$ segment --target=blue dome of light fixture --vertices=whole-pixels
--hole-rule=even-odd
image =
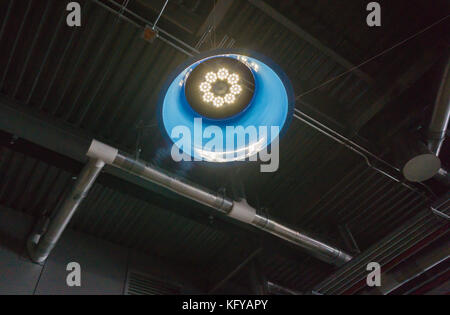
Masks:
[[[225,151],[230,152],[226,145],[226,136],[223,137],[223,152],[205,152],[203,146],[207,140],[198,140],[199,135],[203,135],[204,130],[211,126],[218,126],[225,136],[227,126],[241,126],[245,128],[253,125],[257,130],[264,125],[270,131],[271,126],[277,126],[279,130],[278,134],[271,134],[264,142],[252,143],[247,138],[244,143],[235,143],[231,151],[238,152],[246,149],[254,154],[262,150],[277,138],[284,134],[292,118],[294,105],[294,95],[290,81],[280,67],[266,57],[247,50],[217,50],[198,55],[179,66],[168,79],[164,87],[159,101],[160,115],[160,120],[163,131],[174,144],[179,139],[179,135],[171,135],[174,128],[182,125],[189,129],[192,139],[190,148],[181,146],[180,150],[194,158],[214,162],[230,162],[238,159],[230,157],[219,158]],[[202,141],[200,148],[196,140]],[[201,124],[195,119],[202,118]]]

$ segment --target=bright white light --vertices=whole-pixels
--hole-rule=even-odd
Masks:
[[[199,85],[201,86],[199,87],[201,92],[205,92],[203,93],[210,91],[211,89],[211,84],[207,82],[203,82]]]
[[[234,94],[229,93],[227,94],[226,94],[224,98],[225,102],[225,103],[230,104],[234,103],[234,102],[236,98]]]
[[[203,101],[207,103],[211,103],[217,108],[221,107],[225,104],[232,104],[236,101],[237,95],[241,93],[242,87],[238,83],[240,79],[239,75],[234,73],[230,74],[226,68],[221,68],[216,72],[208,72],[205,76],[205,81],[200,84],[199,87],[200,90],[203,94]],[[211,91],[213,86],[211,85],[218,80],[225,80],[227,83],[229,91],[224,97],[217,95]]]
[[[267,144],[267,139],[263,137],[255,143],[251,144],[247,147],[241,148],[234,150],[220,152],[203,150],[202,148],[194,147],[194,149],[199,155],[201,157],[207,161],[218,162],[226,162],[235,161],[239,160],[243,158],[248,158],[252,156],[262,150]],[[229,156],[234,156],[230,159]]]
[[[208,103],[213,101],[214,99],[214,94],[210,92],[205,92],[207,93],[203,94],[203,100]]]
[[[239,81],[239,75],[232,73],[234,74],[229,75],[228,78],[228,83],[232,85],[238,83]]]
[[[221,107],[224,103],[224,98],[220,96],[216,97],[215,96],[213,103],[213,105],[217,107]]]
[[[248,60],[248,58],[244,56],[239,56],[238,59],[244,62],[247,62]]]
[[[259,67],[256,63],[252,62],[251,65],[253,69],[257,72],[259,69]]]
[[[227,69],[225,68],[220,69],[217,73],[217,77],[221,80],[225,80],[228,77],[229,73]]]
[[[217,79],[217,75],[215,73],[211,72],[210,72],[205,75],[205,80],[209,83],[214,83]]]
[[[234,85],[232,85],[230,89],[230,92],[235,95],[237,95],[241,93],[242,89],[240,85],[236,84]]]

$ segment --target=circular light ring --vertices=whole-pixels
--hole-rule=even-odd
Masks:
[[[239,95],[242,91],[242,89],[240,85],[234,84],[236,85],[232,85],[230,89],[231,94],[235,95]]]
[[[215,91],[211,91],[212,87],[211,83],[207,82],[213,80],[215,73],[210,72],[205,75],[205,81],[202,82],[199,87],[200,92],[204,93],[202,96],[202,100],[206,103],[212,103],[216,108],[220,108],[225,104],[234,104],[236,100],[236,95],[240,94],[242,90],[241,86],[236,83],[239,81],[239,77],[236,73],[229,74],[228,69],[224,68],[220,68],[216,74],[218,79],[226,82],[213,83],[215,87],[220,86],[223,91],[228,92],[227,94],[221,93],[225,96],[215,95]]]
[[[234,94],[229,93],[227,94],[226,94],[224,98],[225,102],[225,103],[229,104],[233,104],[235,102],[236,98]]]
[[[194,111],[201,116],[207,119],[219,120],[230,119],[239,115],[242,115],[251,103],[254,94],[255,80],[251,68],[245,63],[235,58],[231,58],[227,56],[217,56],[208,58],[193,66],[183,82],[185,95],[187,102]],[[227,97],[227,101],[223,102],[221,98],[225,98],[227,94],[234,94],[234,98],[230,96]],[[215,96],[213,97],[203,95],[209,91]],[[215,97],[221,97],[216,101],[214,102]],[[233,84],[228,81],[230,79]]]
[[[234,74],[230,74],[227,79],[228,83],[232,85],[237,84],[239,82],[239,78],[240,79],[238,74],[232,73]]]
[[[206,152],[202,146],[198,147],[194,145],[200,133],[200,138],[208,127],[215,126],[219,127],[225,136],[227,126],[241,126],[245,129],[249,126],[259,127],[264,126],[279,126],[279,133],[268,138],[264,144],[257,142],[249,143],[247,141],[239,146],[235,144],[231,151],[236,152],[247,150],[257,152],[263,149],[275,139],[280,137],[285,133],[292,118],[294,106],[294,94],[290,81],[280,67],[264,56],[253,52],[238,50],[220,50],[203,54],[186,62],[175,70],[168,80],[162,92],[159,103],[160,109],[160,125],[164,133],[173,144],[179,140],[179,135],[171,134],[175,127],[183,126],[191,131],[192,139],[190,148],[179,147],[185,153],[196,158],[213,162],[228,162],[235,161],[235,158],[221,158],[223,152]],[[187,100],[184,91],[187,80],[194,69],[199,65],[208,60],[221,57],[232,58],[244,63],[253,74],[255,81],[255,89],[251,102],[243,113],[229,119],[220,119],[216,120],[202,119],[200,126],[196,118],[203,118],[197,112],[192,109]],[[228,92],[223,99],[226,104],[230,97]],[[205,146],[206,139],[200,139],[201,145]],[[226,148],[225,141],[223,147]]]
[[[206,82],[211,83],[213,83],[217,81],[217,77],[216,73],[212,72],[210,72],[206,74],[205,77]]]
[[[210,92],[205,92],[207,93],[203,94],[203,100],[208,103],[213,102],[214,100],[214,94]]]
[[[221,107],[225,102],[224,98],[220,96],[218,96],[214,98],[213,102],[214,106],[219,107]]]
[[[217,73],[217,77],[219,80],[223,80],[227,79],[228,75],[229,77],[229,73],[228,69],[224,68],[221,68]]]
[[[206,82],[202,82],[199,87],[201,92],[206,93],[210,91],[212,86],[211,85],[210,83]]]

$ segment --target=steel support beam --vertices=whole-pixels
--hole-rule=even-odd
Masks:
[[[296,24],[280,13],[263,1],[259,0],[248,0],[250,3],[259,9],[279,23],[319,50],[334,60],[343,67],[348,70],[352,69],[353,73],[368,83],[372,83],[373,79],[367,74],[361,70],[355,67],[355,65],[333,50],[325,45],[316,38],[301,28]]]
[[[348,121],[352,123],[352,127],[355,134],[360,130],[377,114],[386,106],[398,97],[420,79],[435,63],[439,58],[439,54],[436,47],[428,47],[425,51],[414,60],[404,72],[399,75],[396,79],[384,88],[380,87],[373,89],[371,93],[360,102],[365,106],[360,106],[360,110],[355,111],[348,116]]]
[[[450,255],[450,251],[449,242],[447,241],[441,245],[417,258],[410,261],[406,261],[393,270],[381,273],[381,285],[382,286],[364,290],[361,294],[380,295],[387,295],[417,278],[426,272],[449,259]]]
[[[398,265],[448,232],[449,223],[445,220],[437,218],[426,206],[422,211],[406,222],[396,230],[384,238],[356,257],[350,262],[342,267],[329,277],[317,285],[314,290],[323,294],[353,294],[361,290],[366,286],[367,264],[371,262],[378,262],[382,267],[382,271],[387,271]],[[449,216],[450,210],[450,193],[448,193],[437,201],[433,203],[433,207]]]
[[[214,27],[216,29],[223,19],[228,11],[231,7],[233,3],[232,1],[226,0],[218,0],[215,4],[213,8],[204,22],[198,30],[196,34],[197,36],[201,36],[203,33],[207,31],[210,26]]]
[[[250,254],[247,258],[234,268],[231,272],[215,285],[214,286],[208,293],[211,294],[215,293],[218,290],[223,287],[224,283],[225,284],[238,273],[246,266],[257,256],[261,253],[263,249],[262,248],[258,248]]]
[[[36,112],[30,111],[29,109],[12,102],[4,97],[0,97],[0,129],[43,147],[57,153],[85,164],[88,159],[86,154],[93,136],[76,129],[70,126],[48,118]],[[105,166],[104,172],[125,181],[149,190],[171,196],[155,185],[145,180],[114,167]]]

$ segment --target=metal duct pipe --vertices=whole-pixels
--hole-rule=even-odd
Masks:
[[[43,233],[40,231],[35,231],[28,240],[27,247],[30,258],[37,263],[41,263],[46,260],[51,251],[54,247],[68,224],[73,215],[95,181],[101,170],[105,164],[103,161],[95,159],[91,159],[82,170],[76,181],[72,190],[65,198],[61,206],[57,211],[54,217],[49,224],[47,229]]]
[[[446,132],[450,116],[450,73],[449,75],[450,67],[450,57],[446,65],[436,99],[436,101],[429,128],[428,148],[437,155],[439,155],[440,150],[446,136]]]
[[[301,247],[315,257],[323,261],[339,266],[344,264],[352,259],[353,257],[339,249],[336,248],[296,230],[288,227],[272,219],[265,214],[256,212],[256,209],[247,204],[246,200],[242,200],[238,202],[235,201],[232,209],[228,216],[230,216],[241,221],[252,225],[262,230],[287,241]]]
[[[233,206],[232,200],[208,190],[183,181],[167,174],[151,166],[124,153],[118,151],[118,149],[114,148],[95,140],[93,140],[87,154],[88,157],[105,161],[108,164],[148,180],[156,184],[164,187],[178,194],[225,213],[229,212]]]
[[[104,161],[108,164],[119,168],[153,182],[166,188],[174,192],[217,210],[233,218],[245,223],[250,224],[260,229],[292,243],[304,249],[309,252],[314,256],[326,262],[340,266],[353,258],[340,250],[279,223],[262,214],[257,213],[256,209],[248,205],[245,200],[237,201],[233,201],[225,196],[221,196],[204,188],[193,185],[169,175],[160,170],[148,165],[144,162],[136,159],[121,152],[114,148],[95,140],[93,140],[87,154],[92,159],[96,159]]]

